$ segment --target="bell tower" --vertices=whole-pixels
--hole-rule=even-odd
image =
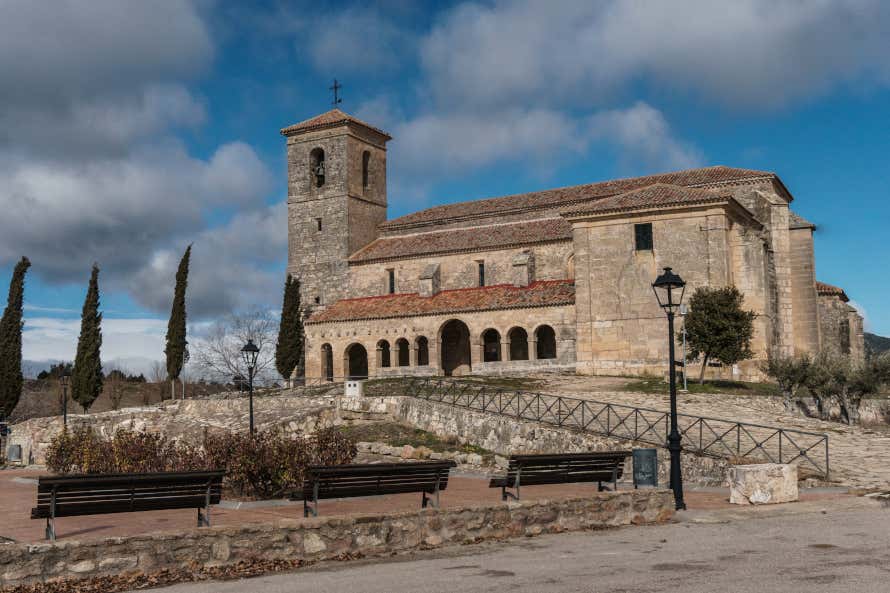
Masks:
[[[391,136],[337,109],[333,110],[281,130],[287,141],[288,183],[288,259],[287,272],[301,281],[301,299],[305,309],[322,307],[349,295],[348,259],[351,254],[377,238],[377,226],[387,219],[386,169],[386,144]]]

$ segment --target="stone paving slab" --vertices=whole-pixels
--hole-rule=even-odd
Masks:
[[[192,528],[196,522],[196,512],[192,510],[159,511],[59,518],[56,522],[57,540],[75,539],[83,541],[159,531]],[[4,514],[0,526],[0,541],[39,542],[44,538],[44,520],[30,520],[30,511],[36,500],[36,485],[31,481],[47,472],[32,469],[0,471],[0,510]],[[384,496],[320,501],[319,511],[322,516],[411,511],[420,508],[420,494],[403,494]],[[302,502],[267,501],[261,505],[250,503],[240,508],[213,507],[211,517],[213,525],[236,525],[302,517]],[[441,495],[443,508],[458,508],[471,505],[500,503],[500,489],[488,488],[488,478],[483,476],[462,475],[451,477],[448,487]],[[558,500],[591,495],[597,491],[596,484],[569,484],[554,486],[528,486],[522,488],[523,500]],[[686,501],[691,511],[705,511],[729,508],[727,488],[687,492]],[[835,489],[801,494],[801,501],[852,498],[844,490]]]

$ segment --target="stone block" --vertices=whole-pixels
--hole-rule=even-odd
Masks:
[[[745,505],[752,504],[771,504],[797,501],[799,496],[797,474],[797,467],[789,464],[756,464],[732,466],[728,471],[728,480],[730,487],[730,503]]]

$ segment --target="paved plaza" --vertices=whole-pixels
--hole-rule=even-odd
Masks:
[[[890,509],[868,499],[849,497],[745,510],[720,508],[691,510],[680,514],[674,522],[664,525],[556,535],[424,552],[390,560],[325,563],[291,573],[269,575],[245,581],[184,584],[156,590],[160,593],[239,593],[246,590],[270,593],[294,593],[324,591],[328,593],[479,593],[502,590],[520,593],[658,593],[662,592],[709,593],[720,591],[735,593],[825,593],[830,592],[885,593],[890,579]]]

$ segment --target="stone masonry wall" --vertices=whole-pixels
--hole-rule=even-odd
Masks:
[[[0,586],[6,586],[140,572],[148,574],[175,568],[191,569],[232,564],[251,559],[300,559],[311,561],[338,559],[344,557],[378,557],[424,549],[517,537],[667,521],[673,514],[671,493],[664,489],[595,493],[584,499],[548,501],[526,501],[501,505],[441,510],[428,509],[412,512],[371,515],[280,520],[276,522],[228,527],[216,527],[106,539],[92,542],[67,541],[41,544],[12,544],[0,546]]]
[[[573,248],[571,240],[553,243],[486,251],[477,251],[453,254],[440,254],[421,257],[350,265],[350,292],[353,297],[388,294],[387,269],[394,269],[397,293],[419,292],[419,278],[428,264],[435,263],[440,265],[440,290],[474,287],[478,286],[478,261],[485,261],[486,285],[509,284],[513,282],[512,261],[517,254],[527,250],[533,253],[535,265],[535,280],[553,280],[568,278],[568,260]],[[480,234],[486,232],[484,227],[479,229]]]
[[[651,448],[651,444],[640,444],[578,431],[553,427],[499,415],[483,413],[409,397],[395,396],[367,397],[341,399],[341,409],[350,412],[386,416],[440,436],[454,438],[461,442],[481,447],[505,457],[512,454],[620,450],[629,450],[636,447]],[[685,482],[703,485],[724,485],[728,463],[724,460],[686,454],[682,459],[682,469]],[[659,480],[666,485],[668,477],[669,459],[667,449],[658,448]],[[625,471],[625,478],[631,477],[632,465],[629,459]]]

